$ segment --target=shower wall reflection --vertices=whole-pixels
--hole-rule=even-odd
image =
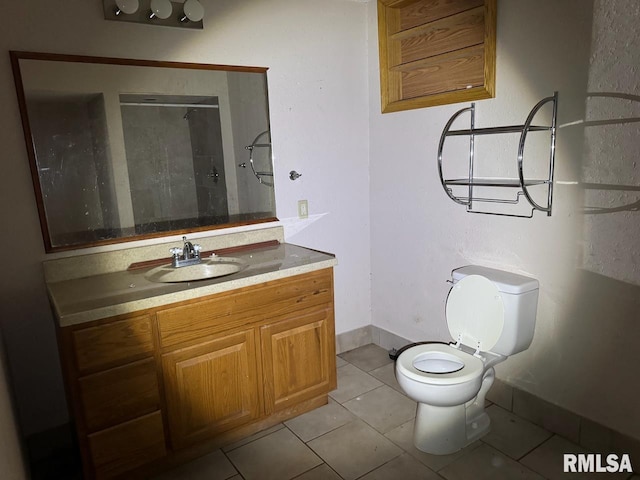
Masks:
[[[125,146],[134,219],[137,233],[155,232],[159,225],[171,223],[179,228],[198,226],[194,219],[215,224],[228,222],[228,208],[219,106],[217,98],[120,95]]]
[[[105,111],[104,97],[100,94],[81,95],[34,95],[27,103],[33,135],[33,146],[40,160],[38,171],[43,198],[47,203],[49,215],[49,232],[54,244],[65,244],[73,239],[75,232],[95,231],[92,236],[104,237],[120,228],[119,216],[116,208],[115,189],[111,171]]]

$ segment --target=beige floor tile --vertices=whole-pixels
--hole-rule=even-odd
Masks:
[[[334,470],[343,478],[347,480],[353,480],[374,469],[401,454],[401,450],[386,438],[365,423],[359,420],[355,420],[308,443],[311,448]]]
[[[375,369],[392,362],[387,351],[383,348],[374,344],[369,344],[341,354],[338,356],[350,363],[367,372]]]
[[[342,480],[340,476],[335,472],[326,464],[323,463],[309,471],[295,478],[295,480]]]
[[[489,446],[485,444],[464,455],[446,467],[439,471],[440,475],[448,480],[545,480],[540,475],[530,470],[523,465],[513,460]]]
[[[413,436],[414,420],[412,420],[386,433],[385,436],[408,453],[417,460],[431,469],[431,470],[438,471],[456,460],[462,456],[477,448],[481,445],[480,441],[475,442],[468,446],[458,452],[448,455],[434,455],[423,452],[417,449],[413,443]]]
[[[309,441],[349,422],[356,418],[352,413],[334,400],[330,399],[328,404],[285,422],[286,426],[305,442]]]
[[[220,449],[216,451],[205,456],[196,459],[188,463],[164,473],[156,477],[152,480],[225,480],[234,477],[238,472]]]
[[[491,431],[480,440],[492,446],[501,452],[517,460],[551,437],[551,433],[529,422],[518,417],[496,405],[493,405],[486,410],[491,419]]]
[[[386,385],[384,385],[371,391],[361,395],[343,404],[349,410],[381,433],[385,433],[392,429],[401,425],[414,418],[416,411],[416,402],[403,395]]]
[[[360,480],[395,480],[399,479],[406,480],[441,480],[441,477],[413,458],[410,454],[404,453],[404,454],[390,461],[374,470],[361,478]]]
[[[564,453],[587,453],[587,450],[559,436],[553,436],[548,440],[522,459],[521,463],[527,466],[550,480],[602,480],[604,477],[607,480],[625,480],[629,477],[630,473],[592,473],[578,472],[572,473],[563,471],[564,465]]]
[[[398,383],[396,379],[395,372],[395,363],[390,363],[369,372],[370,376],[371,375],[400,393],[404,394],[404,392]]]
[[[339,403],[343,403],[362,394],[374,389],[382,385],[382,383],[373,377],[351,364],[348,364],[337,369],[337,374],[338,388],[328,394]]]
[[[246,480],[287,480],[303,473],[322,463],[322,460],[291,432],[286,427],[231,451],[227,455],[237,469]]]

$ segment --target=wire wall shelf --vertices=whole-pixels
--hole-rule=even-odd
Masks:
[[[522,125],[502,126],[487,128],[475,128],[475,103],[455,113],[448,121],[441,135],[438,150],[438,170],[441,183],[446,194],[455,202],[465,206],[468,212],[503,216],[531,218],[536,210],[546,212],[547,216],[551,216],[552,210],[556,133],[558,93],[554,92],[552,96],[543,99],[535,105]],[[475,137],[483,135],[510,134],[511,132],[520,134],[517,155],[517,178],[492,178],[478,177],[474,175],[475,147]],[[525,178],[524,171],[524,152],[527,135],[531,132],[548,132],[550,136],[549,156],[547,177],[535,179]],[[468,176],[461,178],[445,178],[443,172],[443,150],[447,138],[456,136],[469,136]],[[517,205],[524,199],[532,208],[529,214],[496,212],[481,208],[484,204],[496,204]],[[500,198],[494,195],[480,196],[477,191],[482,187],[517,189],[511,198]],[[534,125],[533,121],[539,111],[547,104],[552,108],[550,125]],[[451,130],[453,123],[464,113],[470,113],[470,129]],[[535,201],[530,190],[531,187],[538,189],[545,189],[546,202]]]

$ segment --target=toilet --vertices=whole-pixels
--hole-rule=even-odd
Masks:
[[[450,333],[456,343],[423,343],[407,348],[397,357],[395,370],[397,381],[406,394],[418,403],[414,429],[414,444],[420,451],[441,455],[454,453],[486,434],[490,428],[490,420],[484,409],[485,397],[495,378],[494,366],[529,347],[533,338],[536,316],[539,285],[537,280],[526,276],[480,266],[465,266],[452,271],[452,285],[446,303],[446,318]]]

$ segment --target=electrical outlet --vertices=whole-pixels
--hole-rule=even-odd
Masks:
[[[308,201],[306,200],[299,200],[298,203],[298,216],[301,220],[302,219],[308,218]]]

